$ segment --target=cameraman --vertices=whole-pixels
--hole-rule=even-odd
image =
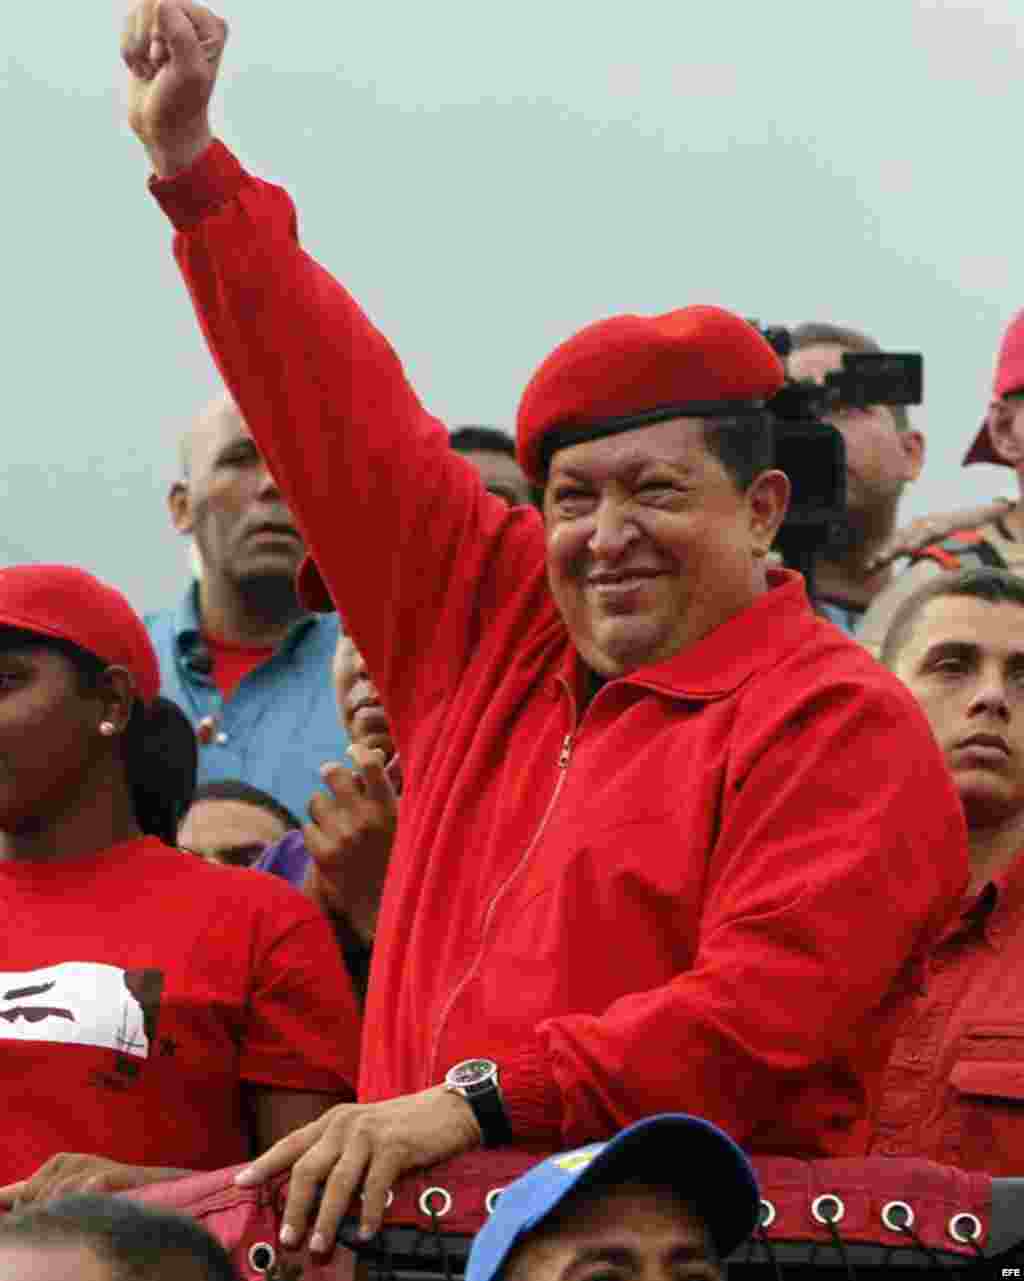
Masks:
[[[896,529],[898,505],[905,485],[918,477],[924,460],[925,445],[922,433],[912,428],[906,406],[877,404],[860,407],[842,404],[821,416],[841,433],[846,453],[848,535],[843,545],[826,547],[819,554],[815,565],[816,601],[820,611],[849,634],[854,634],[869,604],[890,582],[892,568],[873,566],[877,550],[891,538]],[[792,380],[824,384],[827,375],[839,371],[846,352],[881,352],[878,342],[859,331],[822,323],[808,323],[793,329],[786,371]]]

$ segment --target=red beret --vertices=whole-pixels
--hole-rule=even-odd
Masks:
[[[693,416],[700,416],[699,405],[735,403],[737,409],[766,401],[781,388],[785,377],[782,361],[759,331],[745,319],[717,307],[695,305],[657,316],[619,315],[588,325],[555,349],[534,373],[521,398],[517,423],[517,452],[521,468],[534,483],[542,483],[544,474],[543,442],[553,432],[577,426],[583,440],[588,430],[623,419],[622,428],[639,425],[628,418],[677,407],[681,418],[689,405],[695,407]]]
[[[0,569],[0,625],[69,641],[108,664],[125,667],[133,676],[138,696],[148,706],[160,692],[160,674],[157,656],[142,620],[122,594],[85,571],[68,565],[19,565]]]
[[[998,354],[993,382],[992,397],[997,400],[1009,393],[1024,390],[1024,311],[1020,311],[1013,319],[1004,334]],[[979,462],[1010,465],[994,451],[988,431],[988,413],[986,413],[976,436],[963,460],[964,466]]]

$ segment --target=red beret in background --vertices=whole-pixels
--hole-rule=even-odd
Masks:
[[[543,482],[543,441],[550,433],[571,427],[593,428],[613,420],[691,403],[735,402],[738,407],[768,400],[783,384],[785,376],[781,360],[763,336],[748,321],[719,307],[695,305],[656,316],[620,315],[590,324],[556,348],[536,370],[521,398],[517,423],[517,452],[521,467],[533,483]]]
[[[993,381],[992,398],[996,400],[1011,392],[1024,390],[1024,311],[1019,311],[1005,331],[999,350]],[[980,462],[1008,465],[994,450],[988,431],[988,413],[986,413],[978,432],[963,461],[964,466]]]
[[[124,666],[133,676],[138,695],[147,707],[157,696],[161,685],[158,659],[142,620],[120,592],[81,569],[63,565],[32,564],[0,569],[0,627],[9,627],[69,641],[110,665]]]

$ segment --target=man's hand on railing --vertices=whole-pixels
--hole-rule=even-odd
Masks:
[[[438,1085],[419,1093],[377,1103],[340,1105],[326,1112],[322,1117],[281,1140],[235,1178],[242,1187],[260,1183],[289,1168],[291,1172],[280,1240],[287,1247],[297,1247],[307,1232],[321,1185],[323,1190],[308,1246],[317,1255],[332,1251],[340,1223],[361,1192],[360,1235],[369,1240],[381,1226],[389,1190],[407,1171],[427,1167],[481,1145],[481,1131],[470,1106],[461,1095]]]

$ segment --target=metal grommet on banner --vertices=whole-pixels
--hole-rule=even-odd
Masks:
[[[968,1212],[960,1212],[951,1218],[948,1225],[948,1235],[959,1244],[967,1244],[978,1241],[982,1234],[982,1225],[977,1216]]]
[[[914,1210],[904,1201],[890,1201],[884,1205],[881,1211],[881,1218],[884,1226],[894,1232],[903,1233],[913,1226],[915,1219]]]
[[[759,1203],[759,1215],[758,1226],[763,1230],[769,1227],[775,1222],[777,1215],[776,1209],[773,1203],[766,1199],[762,1198]]]
[[[435,1186],[427,1189],[421,1194],[418,1202],[421,1213],[430,1218],[441,1218],[448,1214],[452,1207],[453,1202],[451,1194],[444,1188]],[[441,1208],[434,1208],[432,1201],[435,1196],[441,1197]]]
[[[841,1198],[834,1194],[822,1194],[815,1198],[811,1205],[811,1216],[819,1223],[825,1225],[840,1223],[845,1214],[845,1206]]]
[[[263,1242],[258,1242],[251,1246],[248,1252],[248,1259],[249,1267],[258,1274],[266,1274],[272,1269],[276,1260],[276,1251],[271,1243]]]
[[[485,1198],[485,1206],[488,1214],[492,1214],[497,1201],[504,1189],[499,1186],[488,1191]]]

